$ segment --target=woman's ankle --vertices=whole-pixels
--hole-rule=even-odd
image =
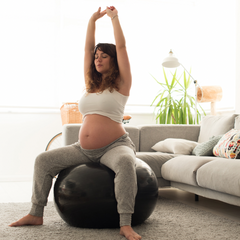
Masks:
[[[130,214],[126,213],[122,213],[121,215],[120,213],[120,227],[125,226],[131,226],[132,216],[131,212]]]
[[[44,207],[45,206],[35,205],[37,204],[32,204],[31,210],[30,210],[29,214],[33,216],[39,217],[43,217]]]

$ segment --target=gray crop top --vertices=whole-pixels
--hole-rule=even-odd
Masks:
[[[128,99],[128,96],[123,95],[117,91],[115,89],[112,93],[108,90],[105,90],[101,93],[92,93],[84,94],[80,100],[79,103],[79,110],[82,114],[84,119],[86,115],[91,114],[97,114],[108,117],[114,121],[119,122],[117,123],[122,123],[123,116],[124,112],[124,109]]]

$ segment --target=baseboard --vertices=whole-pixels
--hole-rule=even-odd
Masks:
[[[32,181],[33,176],[31,175],[4,175],[6,176],[2,175],[4,176],[0,176],[0,182],[23,182]]]

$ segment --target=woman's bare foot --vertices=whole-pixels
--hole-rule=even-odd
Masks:
[[[141,236],[136,233],[132,228],[131,226],[122,226],[120,229],[120,234],[126,237],[126,239],[131,240],[140,240],[141,238]]]
[[[14,227],[26,225],[42,225],[43,223],[43,217],[37,217],[29,214],[27,215],[16,222],[13,223],[8,226],[13,227]]]

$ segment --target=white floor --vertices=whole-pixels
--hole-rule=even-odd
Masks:
[[[182,191],[177,189],[171,188],[164,188],[159,190],[159,195],[163,197],[181,202],[212,213],[231,219],[240,223],[240,207],[224,203],[219,201],[208,199],[203,197],[199,197],[199,201],[195,202],[194,198],[194,194]],[[19,202],[30,202],[31,200],[32,182],[0,182],[0,203]],[[53,201],[53,187],[47,200]],[[55,179],[52,183],[54,184]]]

